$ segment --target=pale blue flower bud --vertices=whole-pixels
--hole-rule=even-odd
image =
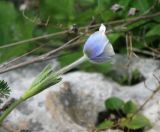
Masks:
[[[91,35],[86,42],[84,46],[84,47],[83,51],[86,56],[90,61],[98,63],[103,63],[111,59],[115,54],[115,53],[111,44],[105,34],[106,27],[102,24],[101,25],[99,29],[100,30],[96,32]]]

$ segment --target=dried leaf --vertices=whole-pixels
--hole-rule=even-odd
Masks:
[[[113,4],[115,5],[112,5],[111,9],[113,12],[117,12],[123,9],[124,7],[118,4]]]
[[[130,8],[129,13],[128,11],[128,16],[134,16],[138,11],[138,9],[134,8]]]

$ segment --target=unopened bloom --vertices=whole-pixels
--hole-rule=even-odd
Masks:
[[[106,27],[102,24],[101,25],[99,29],[100,30],[96,32],[91,35],[86,42],[84,46],[84,47],[83,51],[86,56],[90,61],[98,63],[103,63],[111,59],[115,54],[114,50],[111,43],[109,41],[105,34]]]

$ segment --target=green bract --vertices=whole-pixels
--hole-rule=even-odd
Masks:
[[[56,84],[57,83],[62,79],[56,75],[54,74],[56,73],[53,73],[52,67],[53,66],[49,65],[44,68],[44,69],[35,79],[28,90],[26,91],[22,97],[24,100],[30,98],[28,97],[32,97],[32,96],[37,94],[51,86]]]

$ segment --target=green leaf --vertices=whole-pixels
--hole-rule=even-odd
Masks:
[[[136,104],[131,101],[127,101],[129,102],[126,102],[123,108],[123,112],[126,114],[131,113],[135,113],[137,110],[137,106],[135,105]]]
[[[3,81],[5,80],[0,80],[0,94],[3,95],[8,96],[9,95],[11,90],[10,90],[8,85],[7,82]]]
[[[8,98],[11,90],[10,89],[7,83],[8,82],[3,81],[5,80],[0,80],[0,103],[4,102],[1,100],[4,98]]]
[[[147,32],[146,37],[155,36],[160,36],[160,25],[155,25],[157,26],[154,26],[151,30]]]
[[[126,127],[130,129],[135,129],[133,130],[143,128],[147,128],[151,127],[151,123],[150,122],[145,116],[141,114],[139,114],[135,115],[131,120],[131,118],[129,115],[128,117],[127,121],[128,120],[125,125]]]
[[[107,109],[113,110],[117,110],[121,109],[124,105],[124,101],[116,97],[111,97],[105,101],[105,105]]]
[[[114,124],[113,121],[107,120],[104,121],[95,127],[98,129],[104,129],[111,128],[113,125]]]

